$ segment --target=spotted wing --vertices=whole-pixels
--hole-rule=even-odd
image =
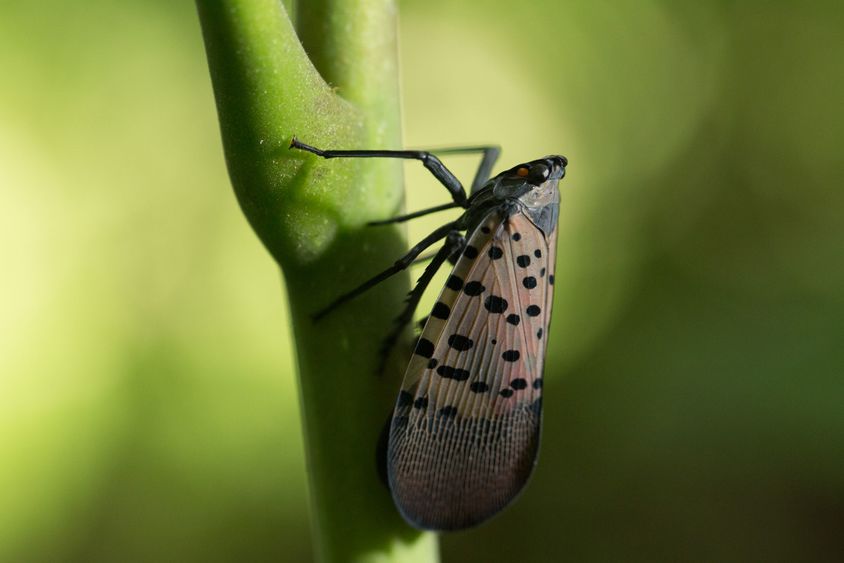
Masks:
[[[535,464],[540,432],[542,375],[551,305],[556,231],[547,237],[521,211],[502,217],[500,211],[492,211],[471,236],[425,326],[405,376],[391,426],[388,453],[388,475],[395,502],[406,518],[420,528],[441,530],[460,529],[476,525],[505,507],[521,491]]]

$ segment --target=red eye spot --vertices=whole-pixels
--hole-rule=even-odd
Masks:
[[[526,177],[529,173],[529,169],[526,167],[521,167],[517,169],[516,174],[520,177]]]

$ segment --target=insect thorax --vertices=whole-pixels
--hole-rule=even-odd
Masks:
[[[528,216],[534,224],[548,237],[555,229],[559,213],[560,195],[558,187],[559,178],[550,178],[538,186],[522,181],[518,182],[508,181],[504,178],[499,177],[492,180],[472,197],[471,205],[464,215],[465,228],[471,231],[494,209],[498,210],[502,221],[516,212],[521,212]]]

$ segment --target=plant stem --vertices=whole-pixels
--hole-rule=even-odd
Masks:
[[[316,325],[309,316],[337,295],[377,272],[405,250],[402,232],[394,227],[366,228],[365,222],[395,214],[402,202],[402,176],[399,162],[340,160],[325,161],[287,148],[293,135],[312,145],[331,148],[400,147],[395,8],[393,0],[316,0],[296,5],[299,32],[311,58],[307,56],[281,2],[274,0],[197,0],[217,105],[228,170],[241,207],[258,236],[282,268],[288,288],[297,355],[316,548],[321,561],[437,561],[436,537],[410,529],[398,514],[376,471],[376,444],[393,406],[404,364],[399,357],[388,365],[388,376],[376,377],[377,349],[409,286],[405,274],[340,309]]]

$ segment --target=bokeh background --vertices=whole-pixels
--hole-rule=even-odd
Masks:
[[[561,220],[557,293],[547,372],[544,442],[538,471],[520,502],[483,528],[442,538],[444,561],[844,561],[844,73],[844,8],[836,1],[599,2],[402,0],[400,25],[406,145],[503,144],[502,167],[557,151],[571,159]],[[287,306],[279,273],[242,218],[226,176],[200,32],[192,2],[92,0],[83,4],[46,0],[0,6],[0,561],[137,562],[158,561],[310,561],[305,473]],[[409,209],[448,200],[437,184],[411,163],[407,168]],[[455,157],[454,169],[470,175],[473,162]],[[414,238],[434,225],[426,219],[409,229]]]

